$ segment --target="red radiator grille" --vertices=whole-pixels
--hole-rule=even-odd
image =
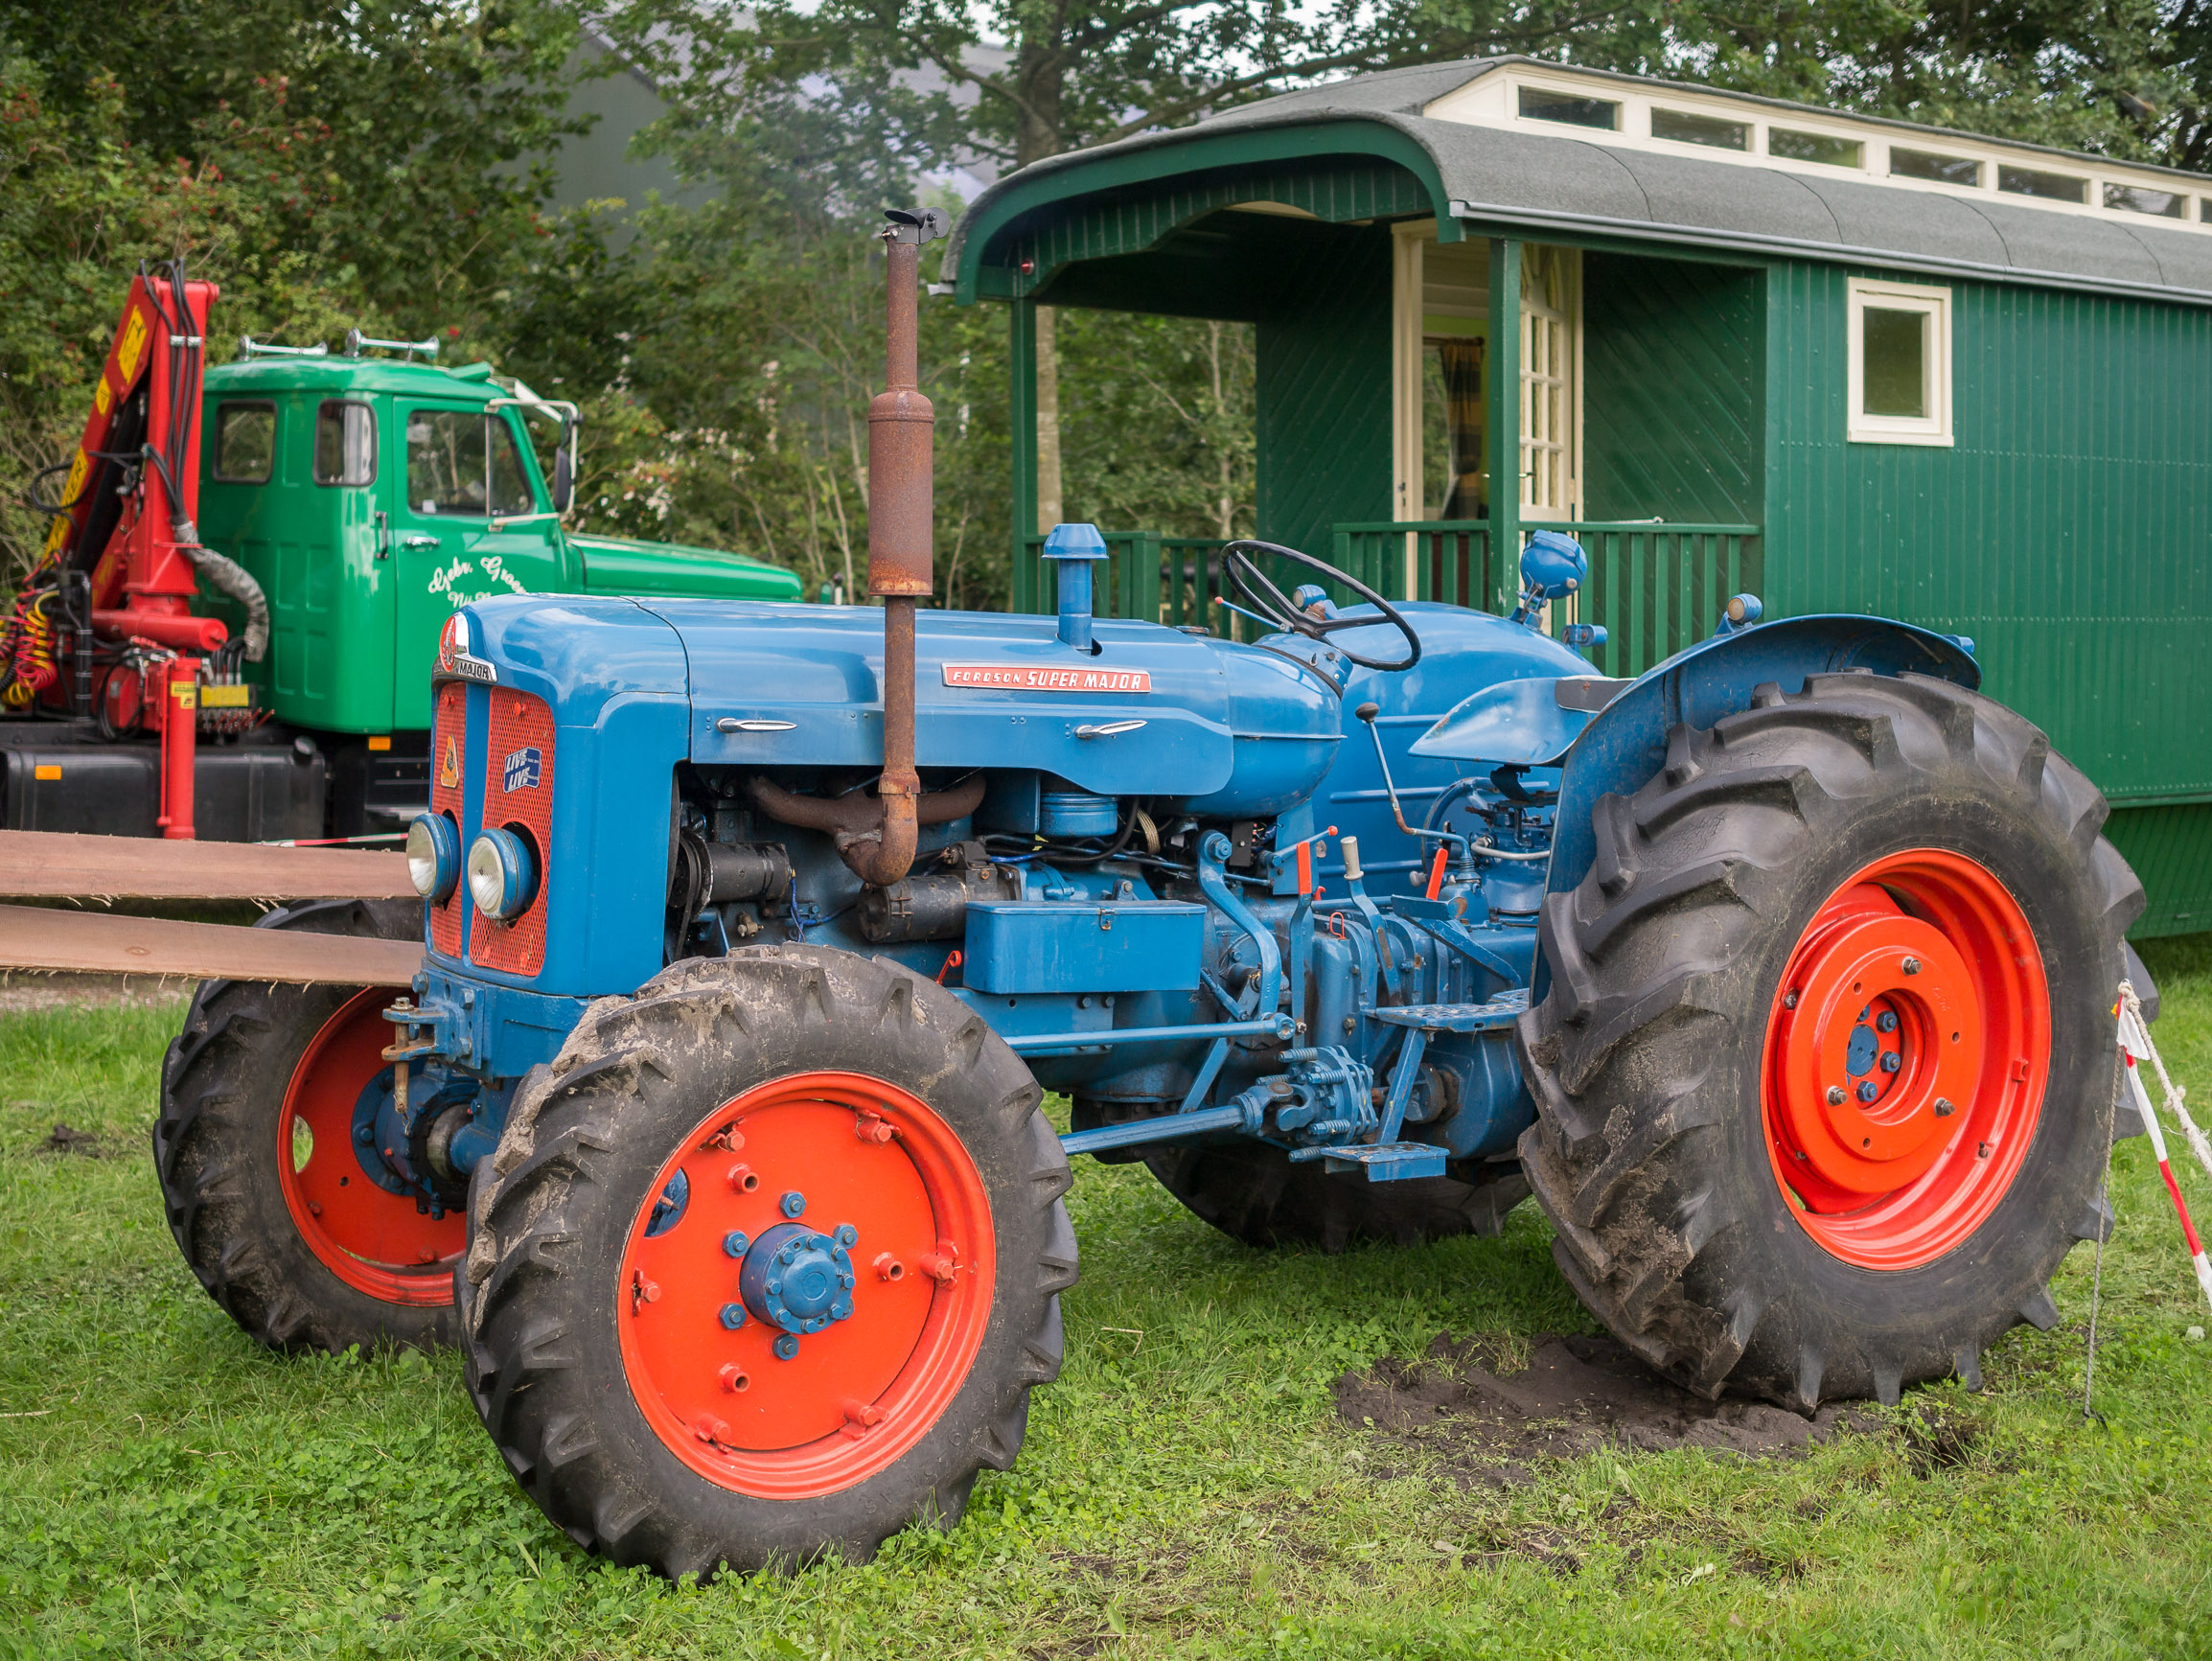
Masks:
[[[439,689],[433,714],[430,811],[450,816],[457,838],[464,823],[463,802],[467,748],[466,726],[466,684],[447,681]],[[471,905],[465,873],[446,900],[430,908],[430,936],[433,949],[446,957],[458,958],[463,949],[467,910]],[[466,843],[460,849],[465,864]]]
[[[470,959],[482,967],[520,975],[535,975],[543,964],[547,895],[551,885],[550,853],[551,802],[554,786],[554,722],[548,706],[536,697],[496,686],[489,694],[491,712],[485,758],[481,823],[484,830],[520,826],[537,851],[540,866],[538,892],[527,910],[510,923],[496,923],[479,914],[472,923]]]

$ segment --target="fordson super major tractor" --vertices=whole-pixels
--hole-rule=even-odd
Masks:
[[[731,601],[493,596],[448,623],[435,670],[432,803],[409,835],[428,957],[408,996],[311,1005],[308,993],[211,981],[167,1062],[157,1149],[173,1229],[201,1280],[248,1330],[276,1345],[455,1341],[481,1419],[518,1480],[557,1526],[595,1552],[673,1574],[865,1554],[910,1521],[956,1518],[979,1472],[1017,1458],[1031,1389],[1055,1377],[1077,1247],[1063,1202],[1074,1155],[1141,1163],[1196,1215],[1242,1242],[1322,1247],[1491,1233],[1532,1192],[1550,1221],[1560,1273],[1621,1342],[1674,1381],[1800,1408],[1961,1374],[2014,1324],[2056,1321],[2046,1282],[2071,1245],[2108,1227],[2101,1183],[2118,1080],[2109,1008],[2141,889],[2101,833],[2104,800],[2028,721],[1981,696],[1970,642],[1866,615],[1763,620],[1738,595],[1711,638],[1630,681],[1601,680],[1544,617],[1586,574],[1574,542],[1536,537],[1512,616],[1393,600],[1299,551],[1234,544],[1227,574],[1271,631],[1253,643],[1092,613],[1090,526],[1056,529],[1057,618],[919,611],[931,589],[930,408],[915,386],[915,271],[929,215],[892,216],[887,389],[871,407],[870,588],[880,611]],[[1048,1123],[1046,1092],[1071,1098],[1071,1133]]]

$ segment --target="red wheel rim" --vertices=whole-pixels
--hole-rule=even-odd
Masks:
[[[2048,991],[2039,952],[2020,906],[1995,876],[1973,860],[1943,850],[1914,849],[1864,866],[1834,892],[1803,933],[1776,992],[1765,1041],[1762,1116],[1772,1167],[1800,1225],[1832,1255],[1865,1268],[1896,1271],[1923,1265],[1962,1244],[1989,1216],[2015,1180],[2034,1139],[2049,1068],[2051,1034]]]
[[[875,1475],[913,1446],[958,1395],[988,1328],[995,1280],[995,1239],[987,1191],[965,1147],[939,1117],[911,1093],[860,1073],[818,1072],[789,1075],[748,1091],[699,1120],[659,1171],[633,1223],[615,1297],[621,1352],[633,1395],[653,1430],[688,1466],[721,1487],[762,1499],[798,1499],[834,1492]],[[733,1230],[750,1242],[790,1221],[783,1196],[804,1195],[798,1228],[830,1236],[840,1224],[852,1227],[850,1316],[798,1337],[794,1355],[776,1353],[783,1328],[744,1303],[739,1285],[746,1259],[725,1249]],[[685,1192],[680,1212],[649,1234],[672,1183]],[[726,1308],[746,1311],[734,1329],[725,1324]]]
[[[277,1158],[284,1195],[295,1226],[316,1257],[346,1284],[384,1303],[435,1307],[452,1303],[451,1269],[465,1246],[465,1218],[453,1211],[436,1219],[417,1210],[415,1198],[380,1188],[365,1172],[352,1146],[355,1111],[364,1090],[387,1069],[381,1054],[394,1030],[380,1014],[402,991],[373,987],[357,994],[316,1033],[292,1072],[277,1129]]]

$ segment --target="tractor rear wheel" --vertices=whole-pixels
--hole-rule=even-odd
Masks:
[[[1168,1190],[1196,1216],[1223,1233],[1253,1247],[1307,1246],[1332,1254],[1369,1241],[1405,1246],[1464,1234],[1496,1235],[1507,1214],[1531,1189],[1512,1167],[1473,1166],[1467,1182],[1451,1175],[1377,1184],[1353,1176],[1329,1176],[1312,1163],[1293,1164],[1281,1148],[1243,1141],[1169,1146],[1145,1154],[1145,1165]]]
[[[1947,681],[1860,673],[1811,676],[1797,696],[1768,685],[1709,730],[1672,729],[1663,769],[1633,795],[1597,802],[1595,864],[1575,890],[1547,897],[1539,938],[1548,989],[1518,1028],[1525,1070],[1540,1114],[1520,1148],[1567,1280],[1622,1341],[1677,1382],[1714,1396],[1728,1384],[1809,1412],[1823,1398],[1873,1396],[1893,1403],[1905,1385],[1954,1372],[1978,1387],[1980,1351],[2018,1322],[2056,1323],[2047,1282],[2071,1245],[2109,1226],[2100,1183],[2115,1101],[2116,1051],[2110,1008],[2142,888],[2099,830],[2108,811],[2098,792],[2019,715]]]
[[[470,1393],[510,1468],[548,1517],[588,1549],[676,1578],[841,1557],[859,1561],[909,1522],[956,1520],[981,1467],[1008,1468],[1025,1436],[1029,1389],[1058,1375],[1062,1348],[1058,1293],[1075,1280],[1076,1246],[1062,1199],[1071,1176],[1029,1072],[981,1020],[943,988],[896,965],[825,948],[787,944],[675,965],[631,997],[595,1002],[554,1060],[520,1085],[496,1154],[472,1178],[471,1249],[459,1285]]]
[[[406,988],[202,981],[164,1059],[160,1110],[153,1136],[156,1169],[172,1232],[204,1288],[247,1333],[273,1349],[340,1350],[355,1345],[432,1347],[454,1337],[451,1279],[464,1246],[464,1217],[380,1187],[356,1157],[354,1136],[363,1096],[390,1074],[380,1053],[393,1040],[381,1011]],[[260,926],[403,940],[420,934],[421,906],[411,902],[335,901],[307,903],[268,914]]]

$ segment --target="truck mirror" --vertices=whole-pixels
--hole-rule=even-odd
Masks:
[[[555,514],[565,515],[571,507],[574,494],[574,473],[573,444],[565,442],[556,450],[551,485],[552,504]]]

